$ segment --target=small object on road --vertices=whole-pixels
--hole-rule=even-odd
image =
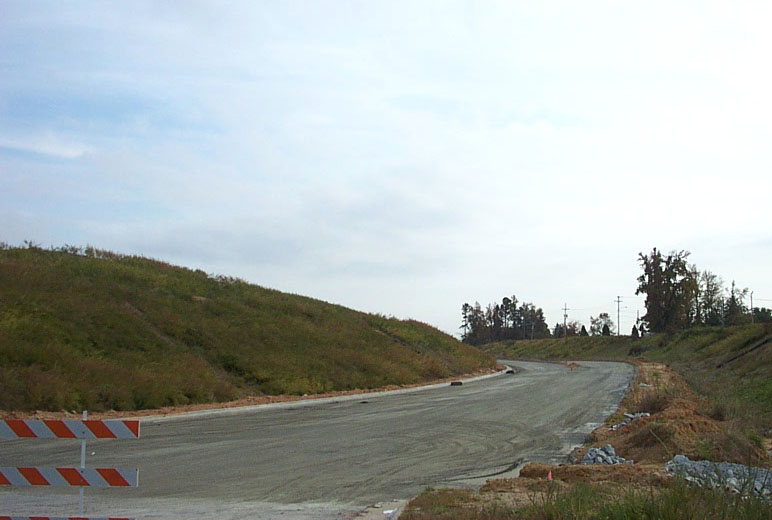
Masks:
[[[463,382],[461,381],[452,381],[450,384],[450,386],[459,386],[463,385]]]
[[[367,400],[362,400],[364,401],[360,401],[360,404],[367,404],[370,402]]]

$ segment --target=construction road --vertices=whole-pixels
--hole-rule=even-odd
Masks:
[[[422,390],[410,389],[396,393],[298,402],[243,409],[218,410],[171,418],[149,418],[142,421],[140,440],[88,441],[87,467],[139,467],[139,488],[86,490],[86,515],[169,519],[202,517],[226,519],[267,518],[306,519],[349,518],[370,504],[413,497],[427,487],[478,486],[488,478],[513,476],[523,461],[562,462],[572,447],[583,442],[585,435],[615,410],[635,372],[632,366],[620,363],[581,362],[581,367],[571,370],[564,365],[527,362],[508,362],[520,370],[516,375],[500,375],[455,386],[441,385]],[[73,516],[77,511],[78,490],[74,488],[0,488],[0,514]],[[79,466],[80,442],[75,440],[0,440],[0,466]]]

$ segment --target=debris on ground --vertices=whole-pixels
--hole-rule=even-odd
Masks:
[[[624,458],[617,455],[612,445],[608,444],[601,448],[590,448],[585,454],[580,464],[588,465],[589,464],[606,464],[608,465],[623,464],[633,465],[633,461]]]
[[[624,413],[625,418],[622,422],[615,425],[611,426],[610,430],[615,431],[620,428],[629,424],[635,420],[650,416],[650,413],[646,412],[641,412],[639,413],[633,413],[635,414],[628,413]]]
[[[672,475],[682,476],[686,480],[707,488],[724,488],[740,494],[754,494],[762,498],[772,499],[772,470],[725,462],[718,463],[704,460],[694,461],[683,455],[677,455],[665,465],[665,472]]]

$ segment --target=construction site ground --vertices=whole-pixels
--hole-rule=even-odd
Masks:
[[[722,407],[695,394],[677,373],[664,364],[634,359],[638,371],[630,390],[617,411],[589,435],[587,443],[570,454],[565,464],[553,465],[530,463],[522,468],[517,478],[490,479],[478,490],[429,490],[409,503],[400,518],[404,520],[424,520],[455,517],[465,517],[472,511],[490,510],[492,505],[517,508],[537,504],[549,493],[568,490],[577,485],[591,484],[607,492],[609,497],[616,496],[633,489],[661,489],[672,485],[675,479],[664,472],[665,464],[677,453],[695,460],[725,461],[767,468],[772,467],[772,439],[766,437],[759,442],[750,442],[738,421],[728,419]],[[633,465],[578,464],[588,449],[602,447],[609,444],[614,447],[617,455],[634,461]],[[613,428],[625,419],[624,413],[649,412],[650,416],[637,419],[624,426]]]

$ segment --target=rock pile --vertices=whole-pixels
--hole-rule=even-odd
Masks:
[[[624,413],[625,418],[622,422],[615,425],[611,426],[611,430],[615,431],[624,426],[630,423],[635,420],[645,417],[649,417],[651,413],[645,412],[638,413],[632,414],[628,413]]]
[[[682,455],[677,455],[665,465],[665,471],[670,474],[683,476],[687,481],[693,482],[701,486],[712,488],[725,488],[741,494],[752,494],[768,499],[772,499],[772,470],[724,462],[718,463],[707,461],[693,461]]]
[[[590,448],[584,456],[580,464],[606,464],[610,465],[617,464],[633,464],[633,460],[628,460],[616,455],[614,448],[609,444],[601,448]]]

